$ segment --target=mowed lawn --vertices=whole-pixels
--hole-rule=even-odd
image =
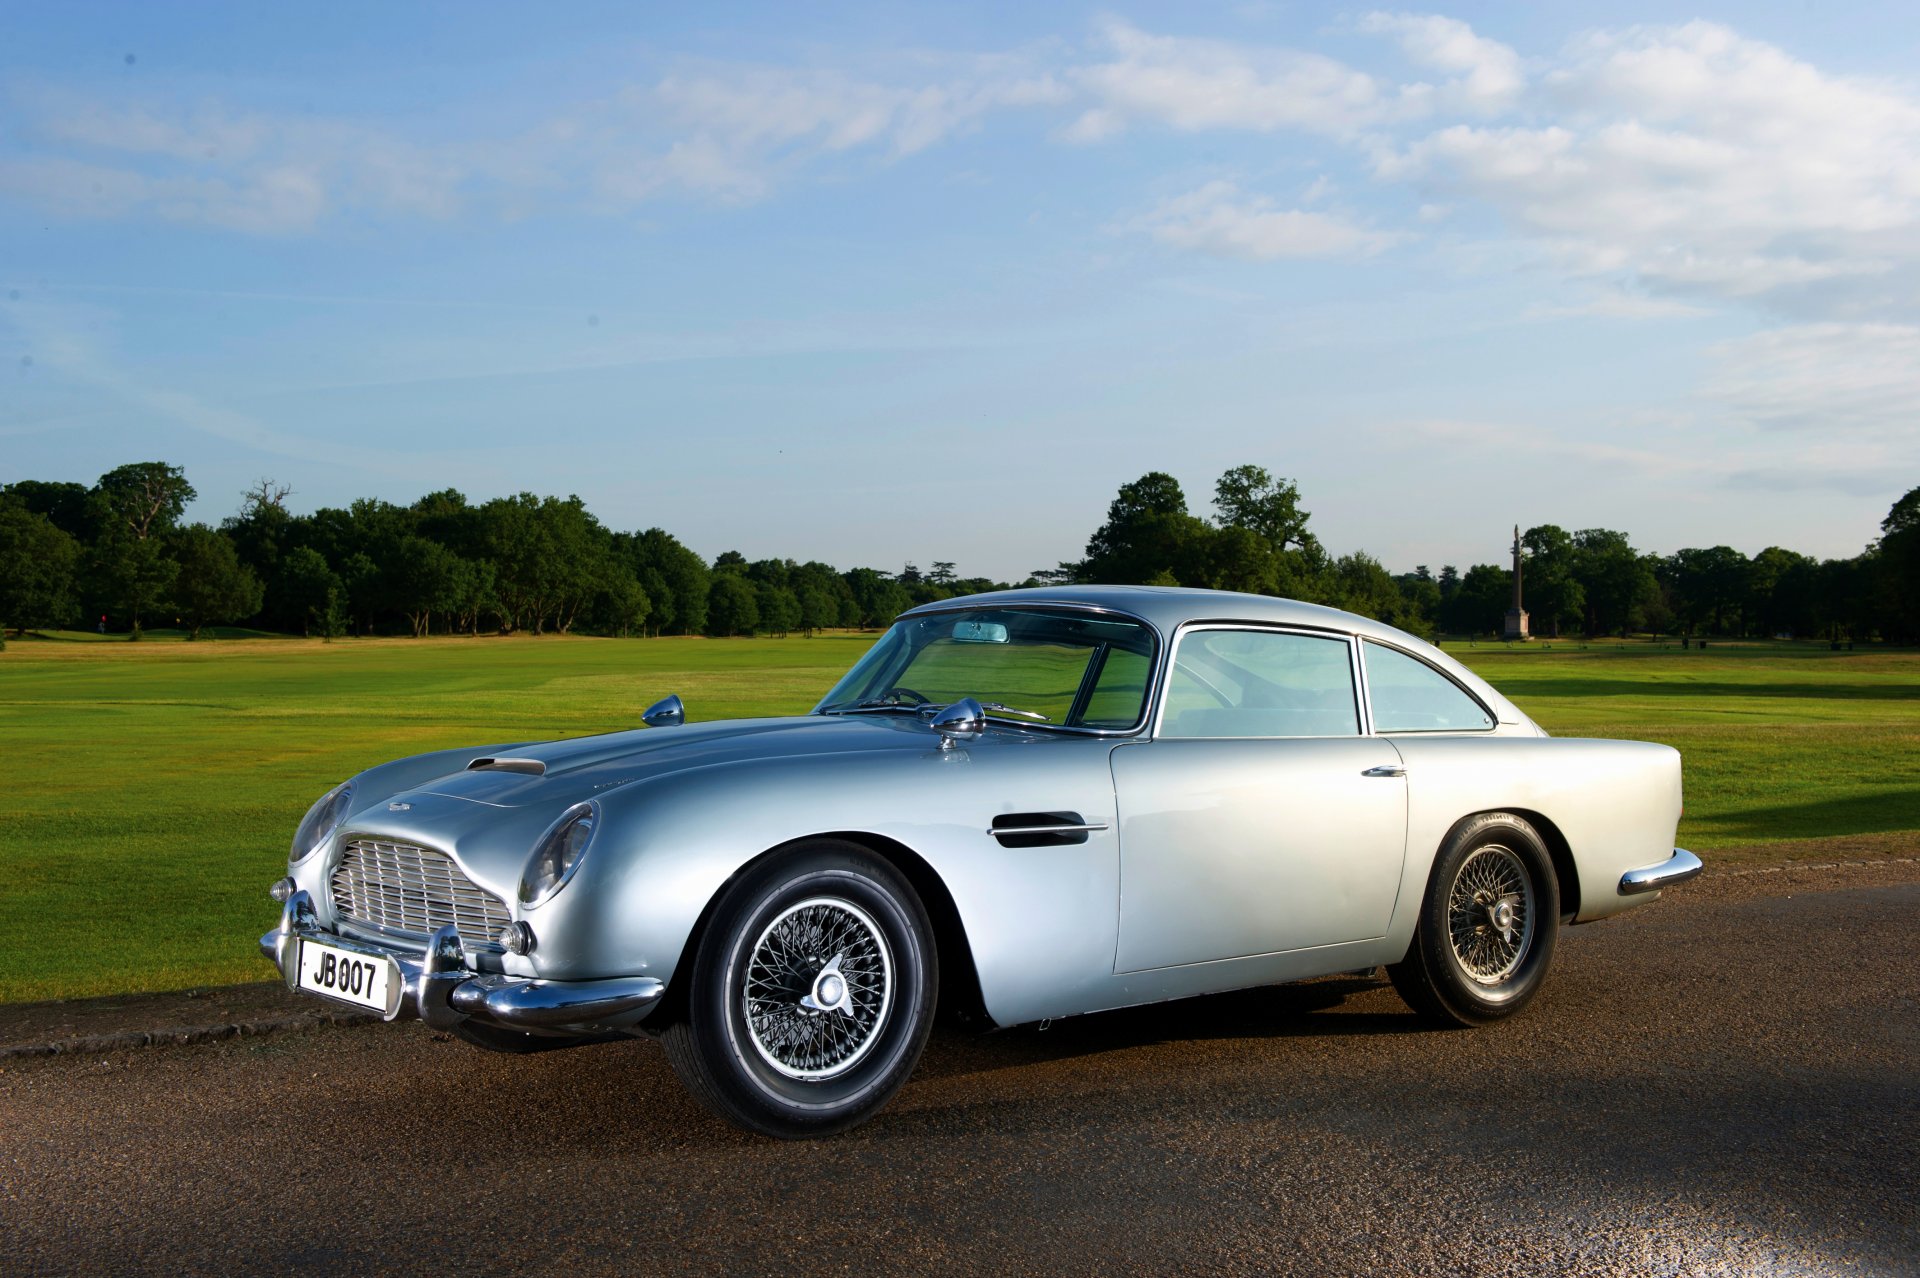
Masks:
[[[1920,651],[1829,652],[1824,645],[1781,644],[1715,645],[1704,651],[1650,644],[1575,644],[1447,647],[1555,735],[1627,738],[1671,744],[1684,756],[1685,808],[1679,841],[1695,850],[1920,829]]]
[[[875,638],[870,634],[756,640],[517,638],[319,641],[256,639],[191,644],[19,640],[0,656],[0,1002],[218,984],[267,977],[254,940],[276,917],[265,888],[283,872],[290,832],[308,805],[333,782],[393,756],[451,746],[595,733],[636,726],[641,709],[671,691],[683,695],[693,720],[805,711]],[[1681,841],[1696,850],[1920,828],[1920,654],[1840,653],[1795,646],[1723,647],[1697,652],[1639,646],[1560,644],[1510,651],[1498,645],[1453,650],[1557,734],[1632,737],[1673,743],[1687,755],[1687,813]]]

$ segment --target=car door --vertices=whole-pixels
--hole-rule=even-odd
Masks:
[[[1177,638],[1153,738],[1116,747],[1111,757],[1120,826],[1121,896],[1116,972],[1140,971],[1361,940],[1383,935],[1393,911],[1405,853],[1407,793],[1401,758],[1390,741],[1363,734],[1354,643],[1345,635],[1244,626],[1187,627]]]

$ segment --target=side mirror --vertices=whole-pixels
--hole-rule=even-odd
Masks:
[[[685,708],[678,695],[671,695],[649,707],[642,716],[643,722],[652,727],[680,726],[685,720]]]
[[[983,706],[973,697],[965,697],[935,713],[930,725],[941,737],[940,746],[942,750],[952,749],[956,740],[967,740],[979,736],[986,727],[986,716]]]

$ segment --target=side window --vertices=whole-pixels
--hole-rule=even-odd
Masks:
[[[1177,647],[1160,736],[1176,738],[1354,736],[1360,729],[1349,642],[1342,638],[1248,630],[1198,630],[1183,634]]]
[[[1481,705],[1455,683],[1420,660],[1368,640],[1363,647],[1375,731],[1380,733],[1411,731],[1478,731],[1493,728],[1494,720]]]

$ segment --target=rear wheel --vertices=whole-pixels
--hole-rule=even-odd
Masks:
[[[661,1036],[669,1060],[690,1091],[716,1113],[749,1130],[787,1138],[829,1134],[853,1126],[871,1115],[903,1085],[922,1052],[932,1020],[938,983],[937,958],[926,913],[912,887],[892,866],[855,844],[815,839],[770,858],[728,889],[698,945],[690,973],[685,1016]]]
[[[1408,1004],[1430,1022],[1447,1026],[1478,1026],[1517,1014],[1535,995],[1544,981],[1557,937],[1560,898],[1550,856],[1536,829],[1518,815],[1483,813],[1458,826],[1436,859],[1413,942],[1405,958],[1388,969],[1393,983]]]

